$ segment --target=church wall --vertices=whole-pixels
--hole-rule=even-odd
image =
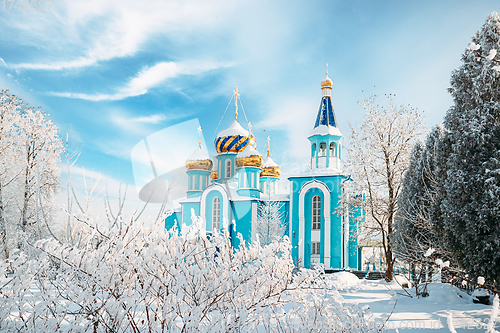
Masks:
[[[237,201],[235,202],[230,202],[231,206],[233,215],[231,219],[231,223],[235,220],[236,225],[232,227],[232,232],[234,236],[231,241],[232,245],[237,248],[241,244],[236,236],[240,232],[246,244],[251,244],[252,228],[252,203],[255,201]]]
[[[193,208],[195,216],[200,216],[200,212],[199,203],[197,202],[188,202],[182,204],[182,217],[178,222],[179,228],[183,223],[187,226],[191,225],[192,224],[192,220],[191,211]]]
[[[180,228],[182,221],[182,213],[180,212],[173,212],[172,214],[165,219],[165,228],[168,230],[170,230],[174,225],[176,223],[178,228]]]

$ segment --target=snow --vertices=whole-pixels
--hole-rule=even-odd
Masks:
[[[488,56],[486,58],[489,60],[493,60],[495,57],[497,53],[497,50],[495,49],[491,49]]]
[[[319,127],[314,128],[312,132],[309,137],[315,135],[326,135],[343,136],[340,131],[337,127],[322,125],[317,126]]]
[[[479,50],[481,46],[476,44],[473,42],[471,42],[468,47],[469,50],[474,51]]]
[[[331,281],[336,287],[339,290],[347,291],[352,290],[355,288],[359,288],[361,284],[360,280],[356,275],[349,272],[339,272],[329,275],[328,277]]]
[[[247,146],[244,150],[239,153],[238,152],[237,158],[242,158],[252,156],[258,155],[256,156],[261,156],[261,154],[251,145],[247,145]]]
[[[429,248],[424,255],[426,257],[428,257],[432,255],[435,251],[435,249],[433,248]]]
[[[357,304],[361,307],[368,305],[373,318],[381,325],[389,317],[385,327],[389,333],[398,332],[415,332],[417,327],[419,332],[450,332],[452,327],[449,326],[450,318],[454,329],[458,332],[485,332],[487,328],[494,307],[481,304],[474,304],[471,297],[457,288],[448,284],[438,283],[432,283],[428,284],[429,297],[424,298],[415,296],[415,288],[405,290],[414,298],[409,297],[395,281],[387,283],[383,280],[377,281],[359,280],[359,284],[356,288],[344,289],[338,288],[347,305],[352,304]],[[407,279],[401,276],[395,276],[401,282]],[[332,280],[343,280],[343,278],[332,277]],[[500,325],[496,323],[496,331],[500,329]],[[498,309],[494,316],[498,319]],[[344,273],[334,273],[333,276]]]
[[[210,158],[208,154],[200,147],[193,153],[193,154],[189,156],[188,161],[194,161],[205,160],[209,160]]]
[[[271,158],[270,156],[267,156],[265,160],[264,159],[263,167],[269,167],[278,166]]]
[[[226,129],[220,132],[217,136],[218,138],[221,137],[231,136],[235,135],[248,136],[249,134],[248,130],[246,130],[239,124],[237,120],[234,120],[232,124]]]
[[[484,284],[485,282],[485,278],[481,276],[479,278],[478,276],[477,282],[480,284]]]

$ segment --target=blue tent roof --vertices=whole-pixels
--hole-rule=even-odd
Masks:
[[[333,109],[331,100],[330,96],[323,96],[321,102],[314,128],[318,127],[319,125],[323,125],[337,127],[336,122],[335,115]]]

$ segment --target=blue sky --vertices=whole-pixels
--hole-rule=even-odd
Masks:
[[[246,115],[252,123],[260,152],[265,153],[267,135],[272,136],[272,152],[274,160],[285,167],[295,162],[306,163],[309,151],[307,137],[313,126],[321,97],[320,82],[324,77],[326,62],[334,85],[332,97],[340,130],[347,136],[349,123],[355,125],[362,120],[363,110],[356,102],[372,95],[396,94],[396,102],[424,110],[429,126],[439,123],[452,102],[447,90],[451,71],[460,65],[460,58],[472,35],[481,27],[489,13],[500,9],[496,1],[204,1],[54,0],[48,12],[20,11],[6,8],[1,14],[0,57],[0,86],[21,97],[31,106],[42,106],[60,128],[62,137],[68,133],[72,149],[82,149],[78,165],[126,183],[134,183],[131,159],[132,148],[147,136],[175,124],[195,119],[201,124],[210,155],[214,155],[213,143],[217,126],[237,84]],[[231,106],[216,132],[230,125],[233,119]],[[197,141],[197,132],[184,134],[178,141]]]

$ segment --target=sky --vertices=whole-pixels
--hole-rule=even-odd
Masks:
[[[211,156],[215,155],[213,144],[216,134],[229,126],[234,118],[234,106],[228,105],[236,85],[241,96],[240,123],[246,128],[246,119],[251,122],[259,151],[264,155],[267,148],[267,136],[271,136],[271,155],[287,174],[308,164],[309,146],[307,138],[313,127],[321,97],[320,83],[329,63],[329,76],[334,82],[332,99],[339,128],[347,139],[350,125],[355,126],[362,122],[364,111],[358,102],[375,94],[382,104],[385,94],[396,94],[396,104],[412,106],[424,112],[429,127],[441,122],[452,101],[447,91],[451,72],[460,65],[461,55],[491,12],[499,10],[498,1],[215,1],[54,0],[43,4],[44,11],[36,11],[16,1],[1,4],[0,27],[0,87],[20,97],[31,106],[41,106],[58,126],[62,138],[69,137],[70,150],[81,152],[76,165],[77,169],[101,174],[117,183],[127,183],[136,190],[142,186],[138,169],[134,169],[133,150],[146,139],[165,149],[163,170],[178,168],[171,147],[183,152],[197,146],[196,125],[201,125],[205,144]]]

